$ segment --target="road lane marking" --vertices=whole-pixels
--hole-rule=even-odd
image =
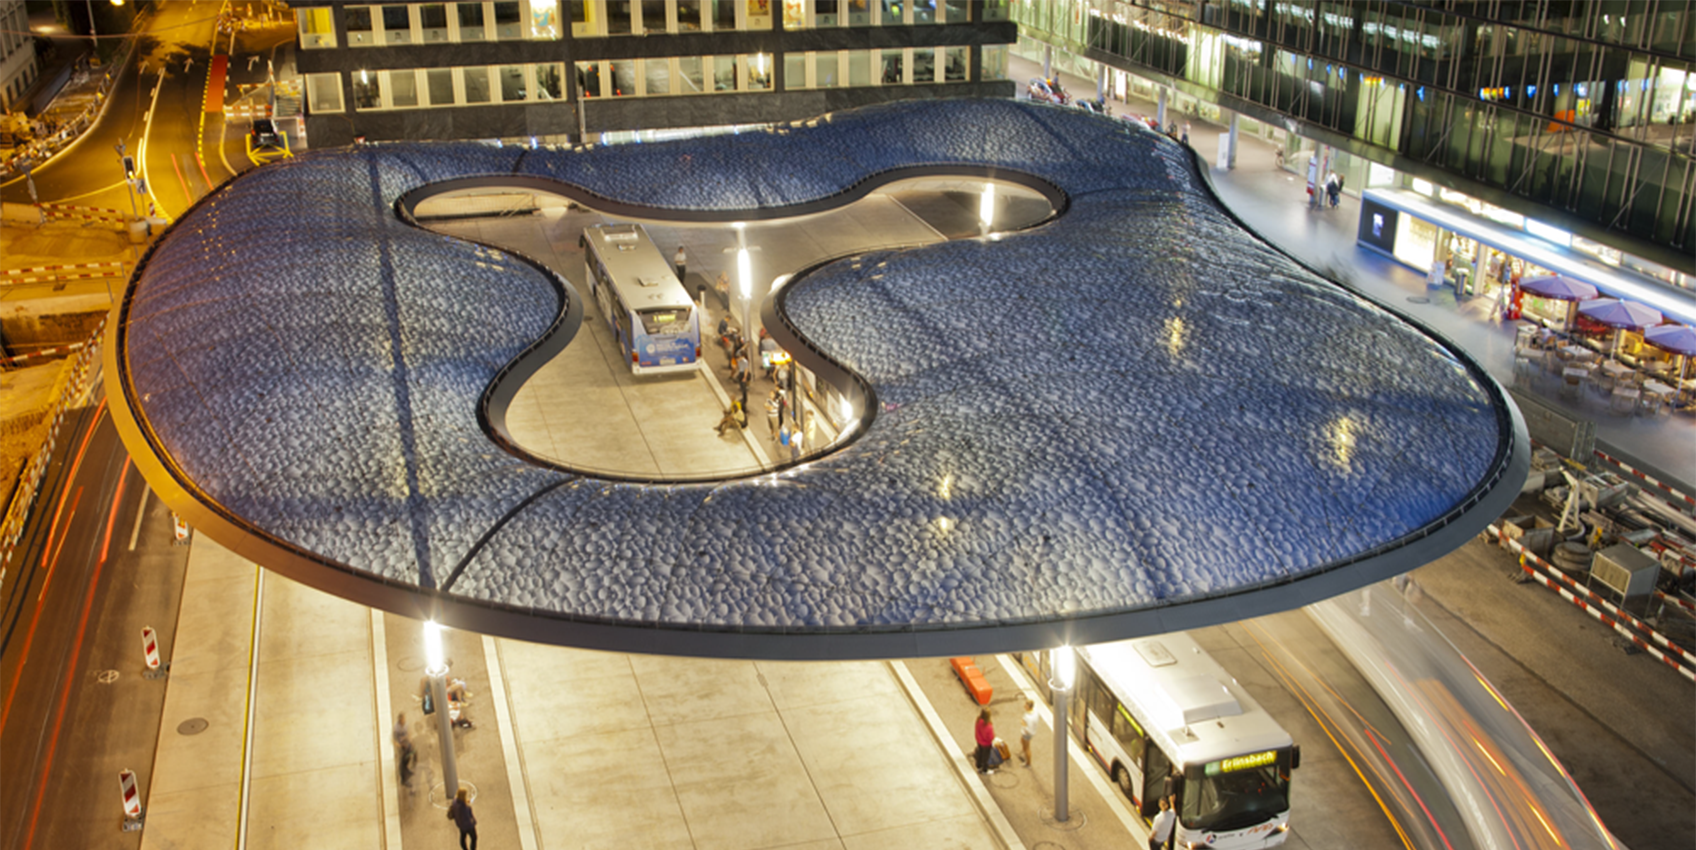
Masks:
[[[242,850],[246,847],[251,797],[253,746],[258,678],[257,673],[259,638],[263,601],[264,570],[255,563],[254,568],[255,575],[254,598],[250,636],[248,682],[244,720],[243,749],[239,795],[238,831],[236,849]]]
[[[134,524],[128,546],[129,551],[135,550],[139,533],[146,510],[148,498],[151,492],[150,487],[146,486],[144,481],[143,491],[140,504],[138,507]]]
[[[509,697],[504,681],[500,658],[494,638],[483,634],[482,639],[487,672],[490,680],[490,695],[494,706],[504,759],[506,765],[514,812],[517,821],[520,850],[536,850],[538,843],[528,795],[527,779],[521,768],[515,730],[507,701]]]
[[[381,730],[392,729],[392,709],[384,613],[373,607],[370,612],[372,639],[372,664],[377,704],[380,784],[382,789],[384,850],[402,850],[397,765],[393,736],[381,734]]]

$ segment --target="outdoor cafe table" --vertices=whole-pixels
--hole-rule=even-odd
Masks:
[[[1644,383],[1643,387],[1645,396],[1643,400],[1644,412],[1650,415],[1658,414],[1664,404],[1669,401],[1674,391],[1672,386],[1653,380],[1649,380]]]

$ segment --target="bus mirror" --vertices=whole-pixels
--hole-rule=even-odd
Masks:
[[[1300,768],[1301,754],[1301,749],[1299,744],[1291,746],[1290,769],[1292,770]]]

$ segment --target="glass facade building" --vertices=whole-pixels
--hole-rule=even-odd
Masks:
[[[1264,121],[1277,123],[1353,154],[1643,254],[1688,266],[1696,244],[1696,3],[1689,0],[1425,0],[1029,0],[1012,6],[1022,36],[1172,87],[1185,94]]]
[[[305,83],[308,139],[314,144],[341,144],[359,139],[535,138],[570,141],[673,128],[755,124],[803,119],[837,109],[912,97],[1011,96],[1006,57],[1016,34],[1009,0],[594,0],[517,0],[330,4],[316,0],[291,0],[298,30],[297,62]]]

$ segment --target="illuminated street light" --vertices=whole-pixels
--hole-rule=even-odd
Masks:
[[[452,722],[446,688],[446,677],[449,668],[445,656],[442,635],[443,627],[432,619],[423,623],[423,637],[426,662],[425,673],[428,679],[428,694],[436,714],[438,739],[441,754],[445,797],[451,798],[457,793],[459,786],[456,755],[452,735]]]
[[[986,182],[980,200],[979,216],[980,220],[980,232],[986,234],[990,231],[993,220],[995,195],[994,184]]]

